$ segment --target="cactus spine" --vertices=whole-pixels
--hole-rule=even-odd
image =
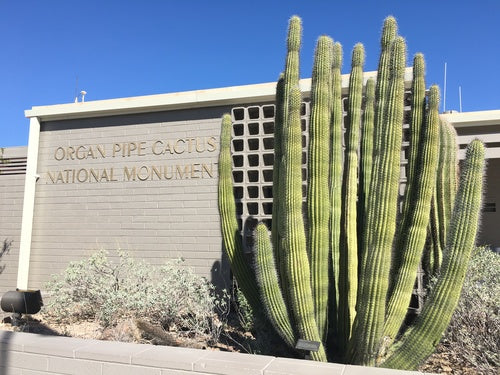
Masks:
[[[308,167],[307,215],[303,213],[302,180],[301,95],[298,83],[298,57],[301,30],[300,19],[292,17],[289,28],[287,62],[277,86],[273,202],[272,241],[265,225],[260,223],[255,230],[255,278],[241,252],[232,193],[230,150],[230,117],[223,118],[219,167],[219,204],[224,242],[235,275],[248,299],[258,308],[257,291],[267,316],[286,344],[293,347],[298,338],[319,342],[319,351],[309,353],[316,360],[332,360],[389,367],[414,368],[428,355],[446,327],[456,304],[477,229],[481,196],[484,150],[481,142],[475,141],[470,145],[457,194],[456,167],[456,140],[451,127],[441,121],[438,114],[439,90],[434,85],[426,98],[423,55],[417,54],[414,59],[407,186],[403,200],[399,198],[405,82],[406,45],[404,39],[396,35],[397,25],[393,17],[386,18],[382,35],[382,49],[376,81],[367,80],[363,114],[363,49],[360,44],[354,48],[348,95],[348,110],[345,122],[345,153],[342,149],[342,128],[344,124],[340,68],[342,59],[341,45],[326,37],[319,38],[316,50],[311,93],[310,137]],[[408,330],[403,324],[419,262],[428,234],[431,239],[427,257],[439,279],[414,326]],[[440,268],[441,252],[444,262]]]

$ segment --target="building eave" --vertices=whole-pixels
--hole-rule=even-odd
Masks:
[[[143,96],[93,101],[44,106],[35,106],[25,112],[25,116],[29,118],[37,117],[40,121],[44,121],[99,117],[128,114],[208,107],[232,105],[243,105],[255,103],[273,102],[275,97],[276,82],[210,89]],[[300,88],[304,96],[310,95],[311,85],[311,79],[300,79]],[[406,68],[405,79],[407,87],[411,84],[412,68]],[[342,86],[347,93],[349,75],[342,75]],[[376,72],[365,72],[364,81],[371,77],[376,77]]]
[[[492,125],[500,125],[500,110],[490,110],[486,111],[464,112],[457,112],[442,114],[441,116],[449,122],[456,128],[467,127],[485,126]]]
[[[275,95],[276,82],[229,87],[162,94],[112,99],[45,106],[35,106],[30,110],[25,110],[25,116],[29,118],[36,117],[43,121],[71,119],[107,116],[173,110],[230,105],[274,101]],[[306,92],[310,91],[311,79],[302,79],[300,83],[301,91]]]

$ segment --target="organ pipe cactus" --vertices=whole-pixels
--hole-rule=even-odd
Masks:
[[[331,101],[330,96],[331,87],[330,80],[333,52],[333,42],[330,37],[322,36],[318,40],[315,56],[314,69],[311,92],[312,101],[309,132],[311,136],[309,151],[308,167],[309,175],[308,193],[307,193],[309,233],[307,246],[310,251],[311,267],[311,279],[315,308],[315,314],[320,334],[324,340],[327,332],[327,308],[329,288],[328,278],[329,270],[329,226],[330,208],[328,204],[321,204],[325,198],[328,202],[329,190],[328,186],[329,170],[329,141],[331,112],[330,105]]]
[[[426,94],[424,56],[418,53],[414,58],[412,84],[405,87],[406,43],[397,33],[397,22],[391,17],[386,18],[382,34],[382,49],[377,76],[366,81],[363,76],[364,50],[360,43],[353,50],[345,115],[343,111],[340,69],[342,58],[342,46],[324,35],[318,39],[312,77],[308,156],[307,201],[304,206],[302,191],[301,93],[299,87],[299,56],[301,33],[301,19],[293,17],[289,25],[287,58],[284,71],[277,84],[272,225],[258,224],[255,230],[253,264],[244,257],[237,225],[231,177],[230,143],[232,123],[228,114],[223,118],[219,167],[219,204],[224,245],[235,276],[243,292],[256,310],[262,305],[266,316],[286,344],[293,348],[299,339],[317,342],[319,350],[310,352],[311,359],[400,368],[414,368],[430,354],[448,324],[458,299],[468,260],[475,241],[480,210],[484,162],[484,145],[474,140],[468,148],[463,170],[458,185],[455,132],[438,117],[439,89],[433,85]],[[404,325],[422,253],[425,268],[439,277],[415,323],[410,329]],[[409,87],[411,95],[407,148],[403,142],[405,91]],[[401,154],[406,149],[408,166],[401,165]],[[404,195],[400,196],[402,177],[406,177]]]
[[[342,196],[344,196],[341,213],[341,243],[339,257],[339,299],[338,322],[339,334],[342,339],[341,345],[345,346],[349,338],[356,311],[357,282],[351,282],[358,279],[358,243],[357,220],[358,167],[359,163],[358,155],[361,127],[361,112],[363,81],[364,47],[359,42],[354,48],[352,55],[352,66],[349,83],[349,89],[348,104],[346,120],[347,124],[345,138],[345,154],[343,177]]]
[[[244,256],[242,246],[242,241],[239,234],[238,225],[236,217],[236,207],[233,195],[233,186],[231,168],[232,165],[230,147],[231,137],[231,116],[225,115],[222,120],[221,133],[221,151],[219,155],[219,163],[218,168],[219,172],[218,199],[223,241],[225,245],[225,250],[231,264],[232,269],[246,298],[252,306],[256,307],[260,304],[256,281],[251,268]]]
[[[342,47],[340,43],[336,42],[333,47],[332,75],[331,80],[332,104],[331,124],[330,149],[330,172],[329,181],[331,214],[330,215],[330,229],[331,265],[333,270],[339,270],[341,219],[341,206],[342,168],[343,156],[341,147],[333,147],[333,145],[338,145],[342,144],[343,134],[342,81],[341,73],[342,59]],[[337,324],[337,320],[336,309],[338,305],[338,295],[339,273],[334,271],[333,284],[330,289],[331,291],[330,312],[336,311],[329,316],[329,321],[335,330]]]

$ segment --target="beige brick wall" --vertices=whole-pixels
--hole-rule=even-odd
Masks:
[[[91,119],[42,123],[40,138],[38,169],[39,178],[36,189],[29,285],[40,288],[50,275],[65,268],[69,261],[82,258],[101,248],[113,251],[120,248],[153,264],[162,264],[166,259],[182,257],[198,273],[220,285],[222,248],[217,203],[217,165],[219,149],[220,117],[227,108],[211,108]]]
[[[422,374],[414,372],[309,361],[258,355],[183,348],[80,339],[67,337],[46,336],[27,333],[0,331],[0,374],[10,375],[25,374],[119,375],[137,374],[142,375],[186,375],[191,374],[206,375],[210,374],[241,375],[303,375],[307,374],[322,375],[389,375]]]
[[[485,191],[483,200],[485,209],[482,215],[480,229],[478,236],[477,243],[480,245],[489,245],[494,248],[500,249],[500,237],[498,231],[498,224],[500,220],[500,189],[498,188],[500,185],[500,159],[488,159],[487,163],[485,185]],[[494,204],[494,211],[492,208]]]
[[[0,246],[3,246],[4,241],[10,244],[9,250],[0,260],[0,296],[8,290],[14,290],[16,287],[20,238],[25,175],[23,174],[2,174],[0,171],[0,205],[1,209],[0,218]],[[3,157],[8,159],[11,158],[26,158],[27,147],[14,147],[4,149]]]

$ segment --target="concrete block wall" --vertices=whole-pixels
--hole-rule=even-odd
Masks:
[[[29,284],[33,288],[42,288],[51,275],[65,269],[70,261],[81,259],[102,248],[112,253],[117,249],[126,250],[134,257],[143,259],[152,264],[163,264],[166,259],[184,258],[196,273],[219,285],[227,279],[228,267],[221,267],[223,253],[217,204],[217,197],[220,118],[230,108],[215,107],[209,108],[62,121],[42,122],[41,127],[38,162],[39,179],[36,188]]]
[[[3,246],[4,241],[9,245],[9,249],[0,259],[0,298],[7,290],[14,290],[16,287],[20,238],[24,192],[25,174],[25,163],[27,147],[12,147],[8,148],[4,148],[2,157],[6,162],[6,164],[0,164],[0,205],[1,209],[0,218],[0,246]]]
[[[34,334],[3,331],[0,335],[0,375],[34,375],[51,374],[60,375],[64,374],[77,375],[186,375],[190,374],[205,375],[213,374],[230,375],[390,375],[421,374],[417,372],[412,372],[317,362],[257,355],[161,346],[81,339],[68,337],[46,336]]]
[[[485,190],[483,198],[483,210],[481,220],[480,230],[478,234],[478,238],[476,242],[480,245],[489,245],[498,252],[500,252],[500,239],[498,233],[498,224],[500,220],[500,189],[498,188],[500,185],[500,159],[487,159],[486,169]]]

